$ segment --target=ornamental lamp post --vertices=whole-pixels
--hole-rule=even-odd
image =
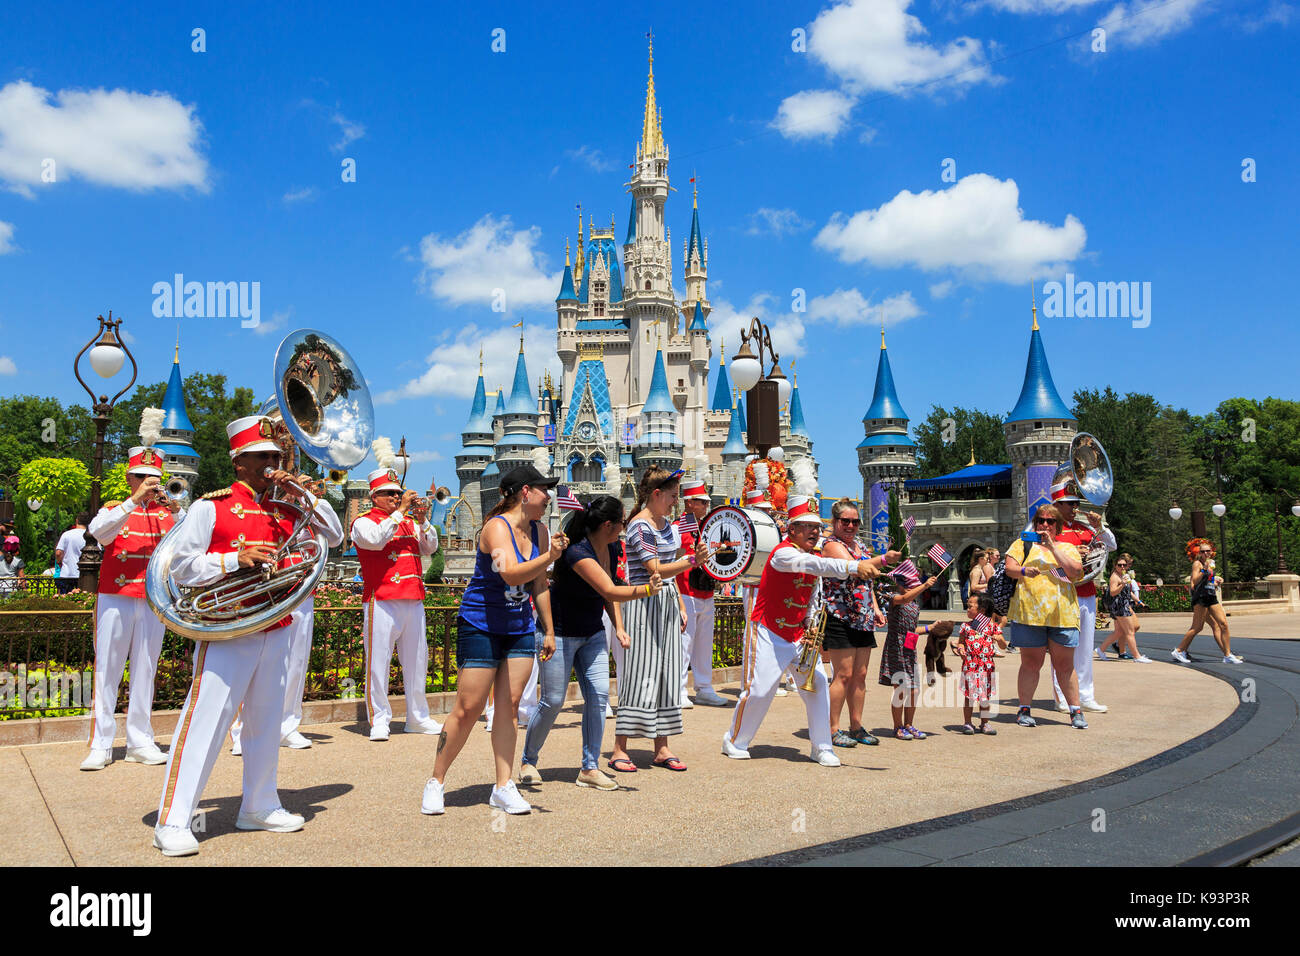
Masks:
[[[780,407],[790,399],[791,385],[779,368],[779,356],[773,348],[768,327],[754,316],[748,330],[741,330],[741,346],[728,365],[734,385],[746,394],[747,445],[760,459],[767,458],[770,449],[779,445]],[[763,378],[763,360],[765,351],[772,364],[771,372]],[[757,357],[750,348],[751,340],[758,350]]]
[[[1277,566],[1275,574],[1285,574],[1289,573],[1285,563],[1282,546],[1281,531],[1281,518],[1278,501],[1283,498],[1292,498],[1291,512],[1295,517],[1300,517],[1300,499],[1285,488],[1278,488],[1273,491],[1275,523],[1277,542]]]
[[[122,319],[113,320],[111,310],[107,319],[98,315],[99,328],[92,339],[83,347],[74,360],[74,375],[91,398],[96,434],[94,448],[90,513],[93,517],[100,508],[105,433],[115,404],[135,382],[138,370],[135,359],[119,336]],[[79,368],[79,362],[88,351],[87,359],[93,371],[102,378],[111,379],[122,369],[125,359],[130,359],[132,370],[130,381],[110,399],[102,394],[96,399],[95,393],[82,377]],[[88,529],[85,534],[85,545],[78,564],[79,574],[78,587],[83,591],[94,591],[97,585],[103,550]]]
[[[1223,551],[1224,568],[1220,569],[1223,577],[1227,579],[1226,562],[1226,547],[1222,520],[1226,513],[1226,507],[1220,497],[1212,494],[1198,484],[1186,487],[1175,495],[1172,505],[1168,510],[1170,518],[1176,523],[1183,515],[1183,510],[1178,504],[1178,498],[1192,497],[1193,509],[1190,515],[1193,537],[1207,537],[1206,519],[1205,512],[1198,509],[1198,496],[1215,497],[1215,503],[1211,509],[1212,513],[1220,519],[1220,528],[1221,536],[1220,545]]]

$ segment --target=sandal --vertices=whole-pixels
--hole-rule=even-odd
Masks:
[[[912,740],[913,738],[907,727],[896,727],[894,733],[896,738],[900,740]]]
[[[632,761],[628,758],[617,758],[609,761],[607,765],[616,772],[625,773],[636,773],[638,769]]]
[[[997,731],[988,720],[986,720],[981,722],[979,730],[980,733],[986,735],[996,735]]]
[[[906,729],[911,733],[913,739],[920,740],[925,739],[927,735],[910,724]]]
[[[674,756],[661,761],[658,760],[652,761],[652,766],[665,768],[677,772],[685,772],[688,768],[678,757]]]
[[[961,732],[965,735],[973,735],[977,732],[971,723],[964,723],[961,728]]]

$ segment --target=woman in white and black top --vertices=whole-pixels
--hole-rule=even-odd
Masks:
[[[651,598],[630,603],[622,612],[625,629],[630,638],[620,679],[615,743],[608,766],[620,773],[637,771],[626,750],[628,737],[654,738],[654,765],[684,772],[686,765],[669,750],[668,737],[682,733],[681,700],[682,634],[686,626],[686,612],[673,578],[699,561],[705,550],[701,541],[694,556],[674,561],[680,549],[680,535],[669,518],[677,501],[681,474],[655,466],[646,471],[638,490],[638,506],[626,532],[627,578],[629,585],[645,585],[656,572],[663,580],[663,588]]]

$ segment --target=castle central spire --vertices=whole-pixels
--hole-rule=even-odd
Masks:
[[[653,68],[653,33],[647,34],[649,46],[649,63],[645,107],[643,121],[643,133],[638,153],[643,157],[660,156],[665,152],[662,134],[662,118],[656,102]]]

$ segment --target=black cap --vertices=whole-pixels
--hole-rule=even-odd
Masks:
[[[558,477],[546,477],[535,467],[531,464],[526,464],[515,468],[502,477],[499,487],[503,497],[509,497],[515,494],[524,486],[551,488],[560,482]]]

